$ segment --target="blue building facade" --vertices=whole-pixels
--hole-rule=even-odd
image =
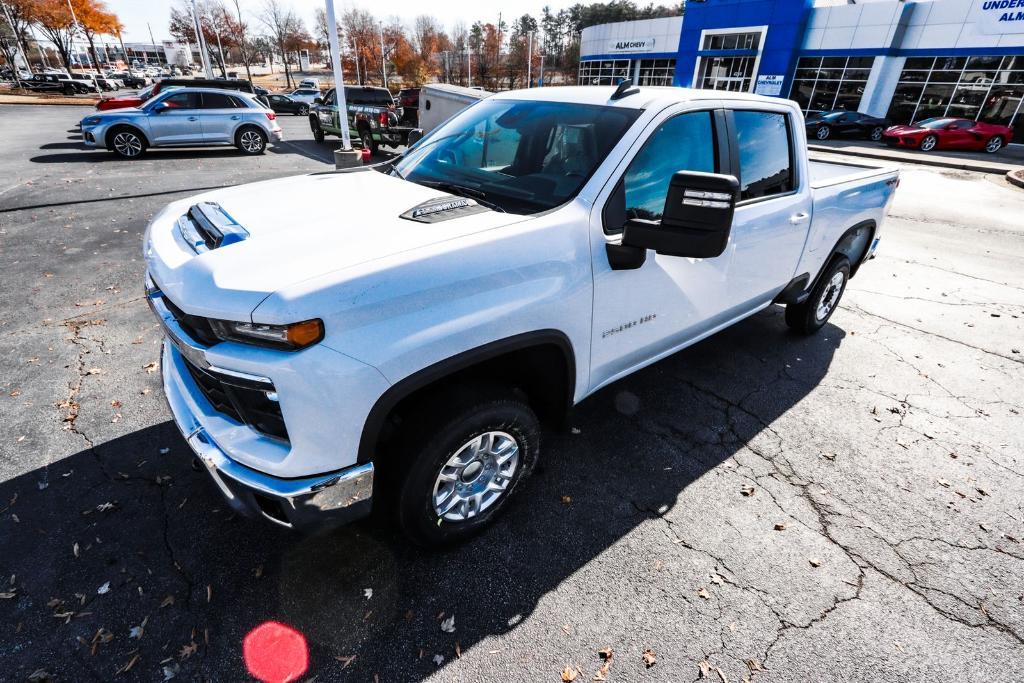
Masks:
[[[861,111],[902,123],[934,116],[957,116],[1015,126],[1014,142],[1024,143],[1024,15],[997,0],[757,0],[689,0],[684,16],[587,27],[581,37],[580,83],[613,84],[626,77],[642,85],[676,86],[756,93],[793,99],[807,112],[843,109]]]

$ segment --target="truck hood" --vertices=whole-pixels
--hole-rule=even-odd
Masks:
[[[190,314],[237,320],[246,319],[265,297],[289,285],[369,262],[524,220],[523,216],[479,209],[474,214],[456,210],[434,222],[416,222],[401,215],[428,201],[443,198],[463,200],[446,193],[368,169],[354,172],[312,174],[248,184],[210,192],[171,204],[155,217],[147,232],[144,249],[148,270],[164,293],[178,306]],[[198,202],[214,202],[250,234],[241,241],[196,254],[179,233],[176,221]]]

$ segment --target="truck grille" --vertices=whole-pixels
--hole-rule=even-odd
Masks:
[[[251,385],[245,381],[199,368],[183,357],[184,362],[190,374],[205,397],[216,410],[238,423],[247,425],[266,436],[288,441],[288,435],[279,403],[268,398],[266,393],[274,391],[273,385],[260,384],[259,387]]]

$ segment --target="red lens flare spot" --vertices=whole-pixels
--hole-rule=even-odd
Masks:
[[[288,683],[296,680],[306,672],[309,664],[306,639],[300,632],[288,626],[275,621],[268,621],[256,627],[247,634],[243,642],[243,654],[246,667],[251,675],[264,683]]]

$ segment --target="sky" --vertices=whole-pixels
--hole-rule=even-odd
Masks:
[[[547,3],[554,10],[573,4],[576,0],[559,1],[555,0],[500,0],[496,2],[475,2],[452,0],[435,0],[431,3],[420,0],[394,0],[354,2],[350,0],[334,0],[338,16],[347,9],[354,7],[365,9],[384,19],[394,16],[400,17],[408,24],[419,14],[430,13],[448,28],[460,20],[469,25],[478,20],[497,23],[499,10],[505,20],[527,13],[539,17],[541,8]],[[168,27],[170,7],[181,4],[183,0],[105,0],[108,7],[117,14],[126,28],[123,37],[126,42],[149,42],[150,38],[147,22],[151,26],[153,36],[157,42],[170,38]],[[306,23],[307,29],[313,32],[315,8],[324,6],[323,0],[280,0],[286,4],[290,4]],[[243,16],[254,29],[262,30],[258,17],[263,5],[263,0],[241,0]]]

